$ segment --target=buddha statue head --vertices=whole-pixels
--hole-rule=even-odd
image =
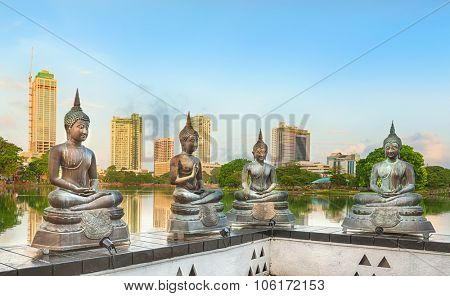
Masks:
[[[179,139],[182,147],[182,151],[186,153],[191,154],[195,151],[196,151],[198,144],[198,139],[199,137],[198,132],[193,129],[190,116],[190,113],[188,113],[186,124],[184,128],[180,131],[179,135]]]
[[[399,157],[401,146],[402,148],[402,143],[401,139],[397,136],[395,132],[395,128],[393,122],[392,122],[390,130],[390,133],[387,138],[383,141],[383,145],[386,157],[387,157],[391,160],[395,160]]]
[[[83,112],[80,105],[80,101],[78,89],[77,89],[75,97],[74,104],[70,111],[65,115],[64,120],[64,124],[68,140],[72,139],[77,142],[81,142],[87,139],[90,120],[88,116]]]
[[[268,150],[268,146],[264,143],[262,133],[260,128],[258,140],[253,147],[252,153],[254,157],[254,159],[258,161],[259,162],[264,162],[265,158],[266,158]]]

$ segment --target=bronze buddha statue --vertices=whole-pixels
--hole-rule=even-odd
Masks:
[[[422,199],[421,195],[413,192],[415,188],[415,176],[413,167],[411,164],[400,159],[400,150],[402,146],[402,140],[396,135],[394,124],[392,123],[389,135],[383,142],[386,159],[375,164],[372,169],[370,179],[370,188],[374,193],[359,193],[355,195],[354,200],[355,203],[347,217],[344,220],[342,225],[345,231],[348,229],[368,231],[373,231],[377,233],[400,233],[423,234],[425,238],[428,238],[430,233],[435,232],[433,227],[430,222],[423,217],[423,208],[418,204]],[[377,186],[378,182],[381,182],[381,186]]]
[[[275,190],[277,183],[276,171],[275,167],[265,162],[268,151],[268,146],[264,143],[261,130],[260,129],[258,140],[254,146],[252,153],[255,160],[244,165],[242,172],[242,185],[243,189],[234,193],[235,199],[232,210],[228,214],[228,218],[233,225],[246,227],[251,226],[268,226],[268,221],[272,220],[276,223],[277,227],[293,227],[294,218],[288,207],[288,192]]]
[[[193,129],[189,112],[187,117],[186,126],[180,131],[179,138],[182,149],[181,153],[173,157],[170,161],[170,183],[177,186],[173,193],[174,200],[171,207],[172,214],[169,220],[168,232],[183,234],[189,234],[202,233],[220,230],[227,226],[227,220],[223,212],[224,205],[220,201],[223,196],[223,192],[219,189],[205,189],[202,177],[202,165],[200,159],[193,155],[198,145],[198,133]]]
[[[118,243],[129,242],[128,226],[120,219],[123,215],[123,209],[117,207],[124,199],[119,191],[98,189],[99,182],[97,172],[96,160],[94,152],[81,144],[88,138],[90,119],[81,109],[79,94],[77,89],[73,108],[64,116],[64,124],[68,141],[51,148],[49,154],[49,182],[58,187],[49,193],[48,200],[51,206],[44,211],[44,222],[36,234],[33,241],[32,246],[46,249],[60,251],[88,247],[98,246],[98,240],[109,236],[113,242]]]

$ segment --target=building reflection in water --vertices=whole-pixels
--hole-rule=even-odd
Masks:
[[[43,215],[34,209],[24,204],[27,212],[28,212],[28,225],[27,238],[27,242],[31,245],[32,241],[33,238],[40,226],[43,222]]]
[[[154,215],[153,224],[154,228],[167,229],[167,223],[171,212],[172,194],[162,190],[154,190]]]
[[[122,218],[128,225],[130,233],[137,233],[141,232],[142,210],[142,203],[141,196],[136,192],[132,194],[124,194],[124,199],[121,205],[124,210],[124,217]]]

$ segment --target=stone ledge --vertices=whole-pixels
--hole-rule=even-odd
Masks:
[[[425,241],[419,236],[393,235],[379,235],[367,233],[342,233],[341,228],[316,226],[297,226],[291,230],[283,229],[265,229],[251,229],[233,230],[228,238],[223,238],[219,235],[187,238],[182,241],[175,241],[167,240],[169,233],[158,231],[130,235],[131,244],[118,246],[113,260],[107,250],[99,248],[76,251],[53,253],[45,255],[38,249],[26,246],[8,247],[0,248],[0,275],[79,275],[162,260],[221,249],[239,245],[268,238],[287,238],[295,240],[325,242],[364,246],[373,246],[446,253],[450,253],[450,236],[436,234],[431,236],[429,241]]]

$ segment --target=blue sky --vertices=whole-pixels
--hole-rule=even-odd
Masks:
[[[446,1],[147,1],[5,1],[3,1],[165,100],[184,113],[221,115],[236,114],[241,118],[246,114],[263,114],[439,6]],[[310,114],[306,127],[311,133],[311,160],[324,162],[327,154],[337,151],[367,153],[380,145],[388,132],[391,119],[395,120],[398,135],[407,143],[424,154],[426,163],[449,166],[450,124],[450,4],[410,29],[274,112],[286,118],[295,113],[297,125],[304,114]],[[90,136],[86,144],[94,149],[102,167],[109,166],[109,128],[112,115],[129,116],[132,112],[169,116],[170,122],[178,113],[17,14],[0,4],[0,135],[26,149],[27,137],[27,77],[31,47],[35,48],[33,75],[41,69],[47,69],[55,74],[59,84],[58,97],[58,142],[64,141],[63,117],[70,107],[76,88],[80,89],[82,103],[92,122]],[[242,129],[239,121],[233,122],[231,132],[223,120],[218,120],[213,136],[218,148],[217,160],[225,162],[227,145],[231,145],[233,158],[248,153],[256,137],[255,124]],[[151,141],[147,141],[147,155],[151,154]],[[168,136],[177,137],[176,131],[169,129]],[[242,138],[249,139],[242,148]],[[263,132],[271,128],[264,126]]]

